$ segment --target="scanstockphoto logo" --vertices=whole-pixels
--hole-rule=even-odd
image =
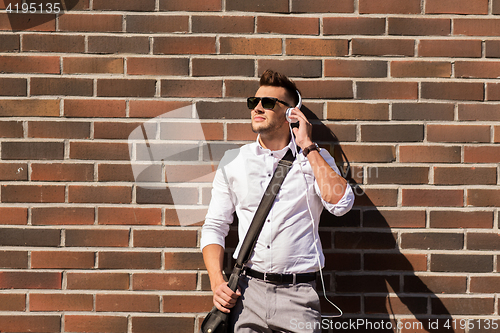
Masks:
[[[218,165],[227,150],[239,147],[239,145],[217,142],[210,142],[205,139],[204,126],[211,123],[202,124],[198,115],[195,104],[171,111],[149,120],[143,123],[131,132],[128,139],[129,154],[134,178],[138,192],[142,193],[150,191],[151,195],[161,201],[148,202],[155,203],[169,204],[175,207],[178,219],[180,225],[189,225],[199,222],[200,218],[193,218],[193,212],[202,209],[206,209],[208,203],[206,199],[209,195],[210,186]]]

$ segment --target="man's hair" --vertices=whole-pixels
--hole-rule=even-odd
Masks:
[[[260,79],[260,86],[270,86],[281,87],[285,88],[290,98],[294,99],[294,106],[298,104],[299,100],[297,93],[298,90],[294,82],[290,80],[287,76],[281,73],[274,71],[268,68],[262,75]]]

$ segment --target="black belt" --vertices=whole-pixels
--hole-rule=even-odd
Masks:
[[[309,273],[290,274],[268,273],[262,273],[246,267],[244,270],[244,274],[248,276],[256,278],[267,282],[281,284],[303,283],[310,282],[316,280],[317,272]]]

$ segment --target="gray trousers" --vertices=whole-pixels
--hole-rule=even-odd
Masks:
[[[319,297],[315,289],[315,281],[308,283],[286,284],[276,284],[265,282],[259,279],[242,275],[239,281],[239,285],[242,294],[231,312],[229,332],[240,333],[271,333],[282,332],[305,333],[321,333],[321,315]]]

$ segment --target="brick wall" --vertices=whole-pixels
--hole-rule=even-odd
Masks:
[[[339,219],[324,213],[320,230],[326,256],[325,279],[328,294],[344,311],[346,318],[392,321],[398,332],[421,332],[411,325],[455,319],[456,332],[493,332],[493,321],[499,314],[499,237],[500,87],[500,0],[277,0],[273,1],[201,0],[79,0],[65,1],[59,14],[48,13],[48,1],[36,1],[46,13],[22,13],[21,1],[0,1],[0,332],[196,332],[211,303],[208,279],[199,249],[200,228],[209,199],[213,171],[224,151],[254,140],[244,99],[255,92],[259,76],[267,67],[284,72],[295,80],[304,97],[304,110],[315,125],[315,140],[331,151],[356,186],[356,204],[351,213]],[[236,246],[234,229],[228,242],[228,253]],[[325,301],[324,313],[336,312]]]

